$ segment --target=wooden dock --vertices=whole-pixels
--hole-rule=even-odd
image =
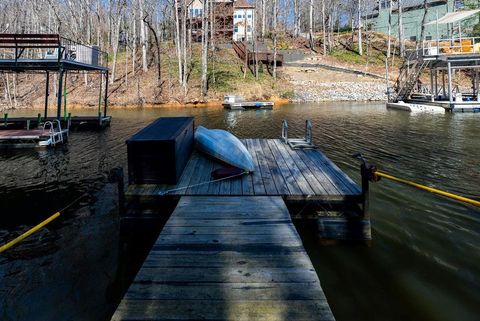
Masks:
[[[241,177],[194,187],[188,186],[211,180],[210,173],[222,165],[194,151],[177,185],[155,185],[151,184],[139,185],[130,185],[126,192],[127,199],[131,201],[149,201],[162,197],[158,194],[176,188],[189,187],[168,193],[164,196],[172,197],[204,195],[219,196],[281,196],[286,201],[317,201],[349,203],[361,203],[363,199],[362,191],[357,184],[340,169],[318,149],[303,149],[293,150],[279,139],[244,139],[242,141],[252,155],[255,165],[255,172]]]
[[[317,275],[290,218],[289,213],[281,196],[244,196],[240,197],[182,196],[177,207],[163,229],[141,269],[117,309],[111,320],[334,320]]]
[[[73,116],[69,118],[60,117],[60,119],[63,129],[69,127],[77,129],[83,129],[104,128],[110,126],[112,118],[111,116]],[[4,118],[0,119],[0,130],[9,129],[18,129],[27,128],[27,124],[31,129],[41,126],[46,121],[52,121],[58,119],[55,117],[48,117],[45,119],[39,116],[34,117],[18,117]]]

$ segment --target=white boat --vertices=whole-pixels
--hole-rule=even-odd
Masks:
[[[208,129],[200,125],[196,130],[195,137],[196,148],[209,156],[216,159],[225,164],[242,169],[249,172],[254,172],[254,165],[252,157],[246,148],[240,140],[232,134],[227,131],[218,129]]]

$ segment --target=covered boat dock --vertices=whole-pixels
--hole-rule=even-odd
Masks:
[[[409,52],[400,70],[399,76],[394,87],[394,93],[389,98],[387,107],[413,111],[435,110],[453,112],[480,112],[479,75],[478,71],[480,67],[480,38],[462,36],[460,21],[480,12],[480,10],[470,10],[468,11],[449,13],[443,17],[428,23],[424,26],[438,26],[438,24],[449,24],[458,23],[458,32],[455,37],[448,39],[423,40],[420,47]],[[471,78],[471,90],[467,89],[464,83],[454,85],[455,74],[462,72]],[[421,82],[421,77],[425,72],[429,72],[429,81],[425,84]]]
[[[45,75],[45,95],[43,116],[40,112],[37,116],[8,118],[8,113],[4,114],[0,127],[0,146],[7,147],[31,146],[32,130],[39,130],[43,132],[33,136],[38,137],[36,147],[55,145],[50,143],[44,144],[49,138],[51,142],[53,136],[62,136],[61,142],[65,141],[71,126],[83,128],[103,128],[110,125],[111,117],[107,115],[108,102],[107,98],[108,88],[108,55],[96,46],[86,45],[61,37],[57,34],[0,34],[0,49],[4,50],[0,61],[0,72],[7,73],[40,73]],[[89,116],[71,116],[67,109],[67,78],[69,73],[95,73],[100,75],[100,85],[97,114]],[[50,90],[50,80],[51,74],[56,74],[57,78],[56,99],[56,112],[53,116],[48,114]],[[10,135],[9,130],[16,130],[16,135]]]

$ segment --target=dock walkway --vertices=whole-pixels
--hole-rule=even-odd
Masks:
[[[357,184],[340,169],[318,149],[303,149],[293,150],[279,139],[243,139],[242,141],[253,157],[255,168],[253,173],[241,177],[179,190],[168,193],[167,196],[171,197],[207,195],[216,196],[259,196],[263,195],[272,196],[281,196],[287,201],[308,200],[349,203],[358,203],[363,200],[361,190]],[[157,185],[153,184],[135,185],[130,185],[125,193],[129,200],[146,201],[160,197],[159,193],[169,190],[209,181],[211,171],[222,166],[222,165],[205,157],[197,152],[194,152],[185,169],[177,185]]]
[[[112,318],[116,321],[121,320],[334,320],[317,275],[297,233],[282,198],[278,196],[244,196],[240,197],[182,196],[175,210],[163,229],[146,260]]]

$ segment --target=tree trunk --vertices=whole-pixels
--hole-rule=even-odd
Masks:
[[[144,7],[144,0],[139,0],[140,20],[140,35],[142,46],[142,62],[143,70],[144,72],[148,71],[147,54],[147,43],[145,25],[143,18],[145,16]]]
[[[309,42],[310,48],[311,50],[315,50],[315,43],[313,31],[313,8],[314,4],[313,0],[310,0],[309,11]]]
[[[418,45],[418,41],[420,41],[423,43],[425,35],[425,27],[426,19],[428,12],[428,0],[424,0],[424,5],[423,3],[424,11],[424,12],[421,24],[421,28],[420,39],[417,39],[417,47]]]
[[[255,79],[258,80],[258,53],[257,34],[257,19],[256,14],[258,6],[258,2],[259,1],[255,0],[255,10],[253,13],[252,22],[253,20],[253,29],[252,33],[253,41],[254,59],[254,63]]]
[[[243,40],[245,52],[244,63],[244,67],[243,78],[246,78],[248,66],[249,61],[248,60],[248,52],[247,33],[247,18],[246,9],[244,9],[244,38]]]
[[[157,34],[155,30],[147,19],[147,16],[143,17],[143,21],[147,26],[152,33],[154,37],[156,47],[157,59],[156,58],[157,66],[157,85],[160,86],[161,84],[161,57],[160,42],[159,42]]]
[[[391,36],[392,18],[392,4],[393,6],[392,0],[389,0],[389,8],[388,23],[387,42],[387,58],[390,58],[391,52]]]
[[[299,20],[300,22],[299,15],[299,3],[298,5],[299,0],[294,0],[294,36],[297,37],[299,36]]]
[[[359,55],[363,55],[362,40],[362,27],[361,8],[361,0],[358,0],[358,10],[357,14],[358,24],[358,51]]]
[[[207,95],[208,87],[208,74],[207,76],[208,69],[208,37],[208,20],[209,0],[203,0],[203,6],[202,29],[202,64],[201,81],[202,95],[205,96]]]
[[[175,37],[176,35],[176,40],[175,40],[177,56],[178,64],[178,70],[179,84],[183,86],[183,73],[182,44],[181,35],[183,35],[182,31],[180,26],[179,11],[178,1],[181,1],[179,0],[174,0],[175,22],[176,30]]]
[[[400,52],[400,56],[403,57],[404,57],[405,53],[405,46],[403,32],[403,15],[402,11],[403,7],[402,0],[398,0],[398,30],[399,38]]]
[[[183,52],[183,69],[182,84],[184,89],[184,93],[186,96],[187,92],[187,60],[187,17],[188,17],[186,0],[183,0],[182,7],[182,20],[183,42],[182,46]]]
[[[323,40],[323,54],[324,56],[327,54],[326,45],[326,26],[325,9],[325,0],[322,0],[322,22]]]
[[[262,34],[262,39],[266,38],[265,37],[266,21],[266,1],[268,0],[262,0]]]
[[[274,52],[273,57],[273,77],[275,81],[277,78],[277,0],[273,0],[273,34],[273,48]]]

